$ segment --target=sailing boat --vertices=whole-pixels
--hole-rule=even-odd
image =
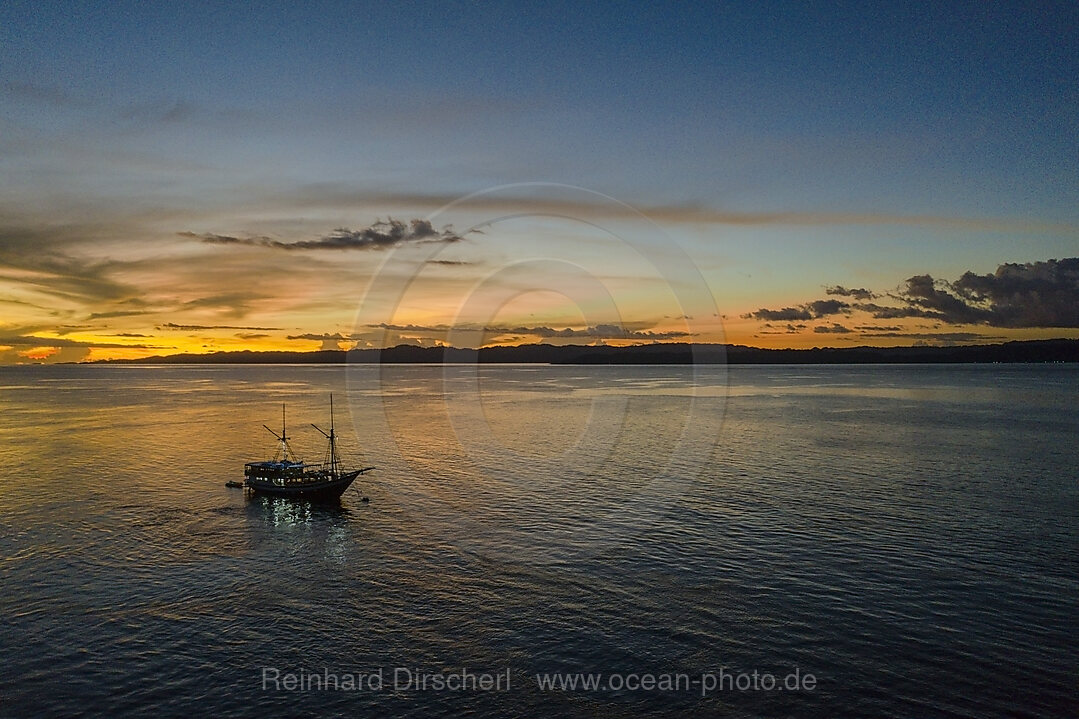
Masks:
[[[244,486],[254,491],[278,496],[318,500],[338,500],[358,476],[375,468],[369,467],[353,470],[343,470],[337,449],[333,413],[333,399],[330,395],[330,429],[328,433],[312,424],[328,441],[325,461],[321,463],[306,463],[299,459],[291,448],[285,426],[285,407],[282,405],[282,426],[280,434],[263,425],[279,441],[277,450],[272,460],[246,463],[244,469]]]

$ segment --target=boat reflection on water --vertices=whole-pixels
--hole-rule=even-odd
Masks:
[[[246,499],[246,512],[248,517],[274,527],[291,527],[308,526],[316,524],[334,524],[347,522],[354,518],[354,513],[350,508],[339,502],[315,502],[259,493],[248,493]]]
[[[340,504],[313,502],[257,493],[248,493],[245,503],[245,511],[248,521],[248,531],[256,546],[261,546],[267,557],[273,557],[273,563],[278,562],[282,552],[301,552],[333,565],[343,565],[355,560],[356,554],[360,550],[359,511]]]

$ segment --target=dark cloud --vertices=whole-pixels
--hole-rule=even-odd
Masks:
[[[247,236],[243,237],[210,233],[197,233],[186,231],[176,233],[178,236],[190,239],[195,239],[207,244],[242,244],[240,245],[272,246],[273,238],[262,236]]]
[[[869,332],[885,332],[887,331],[892,332],[901,331],[903,327],[892,325],[894,326],[880,325],[856,325],[855,329],[860,331]]]
[[[898,290],[886,295],[892,304],[860,301],[850,304],[837,300],[824,299],[776,310],[761,308],[742,317],[767,321],[792,321],[814,319],[835,314],[848,314],[853,310],[867,313],[876,319],[924,318],[951,325],[982,325],[1011,328],[1079,328],[1079,257],[1059,260],[1001,264],[993,274],[980,275],[969,271],[953,282],[936,279],[928,274],[910,276]],[[840,286],[826,287],[827,294],[858,299],[886,297],[862,288],[850,289]]]
[[[415,219],[405,222],[392,218],[385,221],[377,221],[370,226],[356,230],[339,227],[329,234],[314,240],[304,240],[292,242],[285,242],[264,236],[236,236],[205,233],[179,232],[180,236],[199,240],[209,244],[244,245],[286,250],[361,250],[382,249],[410,242],[431,242],[452,243],[462,240],[463,236],[456,233],[450,225],[440,230],[435,229],[429,220]]]
[[[259,331],[279,331],[281,328],[269,327],[239,326],[225,325],[186,325],[171,323],[160,324],[156,328],[160,330],[193,331],[220,330],[236,330]]]
[[[333,342],[342,341],[355,341],[363,338],[358,335],[346,335],[339,333],[303,333],[305,334],[291,335],[286,336],[288,340],[333,341]]]
[[[115,310],[104,312],[97,312],[87,315],[87,320],[104,319],[152,314],[152,312],[147,310]]]
[[[264,333],[247,333],[241,332],[234,335],[240,339],[249,340],[262,339],[270,337],[271,335]]]
[[[288,340],[297,340],[318,341],[322,343],[321,348],[336,350],[341,348],[341,343],[351,343],[353,348],[370,348],[376,346],[371,343],[373,332],[347,334],[338,332],[336,333],[306,333],[287,336]],[[434,345],[436,340],[425,337],[406,337],[402,336],[394,337],[389,337],[390,343],[420,344],[421,346]],[[434,330],[435,334],[446,330]]]
[[[490,327],[485,328],[485,332],[502,334],[507,333],[532,335],[544,338],[562,338],[581,337],[611,339],[658,340],[690,337],[690,333],[683,331],[668,331],[660,332],[636,330],[631,330],[619,325],[609,324],[598,324],[582,329],[565,328],[560,330],[542,326],[534,327],[523,326],[510,328]]]
[[[928,274],[910,277],[906,281],[906,286],[894,297],[915,310],[925,310],[927,317],[933,317],[952,324],[973,324],[987,322],[990,318],[990,313],[987,309],[969,304],[951,292],[948,283],[936,280]]]
[[[818,318],[836,314],[847,313],[851,307],[848,303],[837,300],[817,300],[804,305],[812,314],[814,318]]]
[[[862,301],[874,299],[880,296],[864,288],[847,288],[837,285],[824,288],[827,295],[831,295],[848,297]]]
[[[999,327],[1079,327],[1079,257],[1022,264],[1008,263],[1000,265],[994,274],[978,275],[968,271],[949,286],[959,301],[966,305],[985,309],[988,324]]]
[[[848,313],[852,305],[839,300],[822,299],[813,301],[796,307],[788,307],[777,310],[762,308],[741,316],[745,319],[755,319],[769,321],[799,321],[815,319],[831,315]]]
[[[566,338],[659,340],[690,337],[690,333],[683,331],[666,331],[658,332],[646,330],[634,330],[613,324],[599,324],[580,329],[570,328],[557,329],[545,326],[515,326],[511,327],[489,326],[481,328],[461,327],[456,330],[467,332],[480,332],[499,335],[510,334],[535,336],[546,339]],[[381,323],[369,326],[400,332],[425,333],[445,333],[454,328],[443,325],[434,326],[400,325]]]
[[[450,260],[430,260],[426,263],[445,266],[465,266],[478,264],[474,262]]]
[[[851,329],[837,323],[834,323],[830,326],[817,326],[813,328],[813,333],[824,334],[845,334],[853,332]]]
[[[808,310],[803,307],[788,307],[778,310],[774,310],[763,308],[757,310],[743,315],[743,319],[755,319],[767,321],[788,321],[809,320],[814,318]]]
[[[999,265],[995,273],[980,275],[968,271],[954,282],[935,280],[930,274],[910,277],[903,288],[892,297],[903,304],[893,316],[912,316],[930,318],[948,324],[983,324],[996,327],[1017,328],[1079,328],[1079,257],[1019,264],[1011,263]],[[883,318],[889,315],[874,313],[875,317]]]
[[[369,324],[368,327],[376,328],[394,331],[413,332],[436,333],[444,333],[451,329],[448,325],[440,325],[424,326],[412,324],[402,325],[382,323],[376,324]]]
[[[853,305],[854,309],[860,310],[871,314],[874,319],[895,319],[915,317],[924,318],[937,318],[939,315],[937,313],[927,310],[909,306],[889,306],[872,303],[857,303]]]
[[[787,323],[783,329],[776,329],[776,326],[771,323],[765,322],[762,327],[769,328],[762,333],[765,334],[771,335],[786,334],[798,334],[808,326],[803,323],[793,324],[795,323]]]

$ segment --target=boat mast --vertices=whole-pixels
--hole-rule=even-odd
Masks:
[[[311,425],[328,439],[327,464],[329,464],[331,473],[336,476],[338,472],[338,467],[340,462],[336,446],[336,438],[333,411],[333,397],[331,392],[330,397],[330,403],[331,427],[328,434],[316,425]]]
[[[282,403],[282,431],[280,439],[280,451],[282,455],[282,459],[287,461],[289,457],[286,428],[286,421],[285,417],[286,407],[285,403]]]
[[[275,432],[265,425],[262,425],[279,440],[279,446],[277,452],[274,457],[274,461],[295,461],[295,456],[290,447],[286,433],[285,414],[285,405],[283,402],[282,407],[282,428],[280,436]]]

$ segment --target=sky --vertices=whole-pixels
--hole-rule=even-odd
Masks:
[[[765,347],[946,344],[1079,336],[1079,6],[1074,3],[422,3],[59,3],[7,1],[0,15],[0,363],[73,361],[194,352],[454,344],[728,342]]]

